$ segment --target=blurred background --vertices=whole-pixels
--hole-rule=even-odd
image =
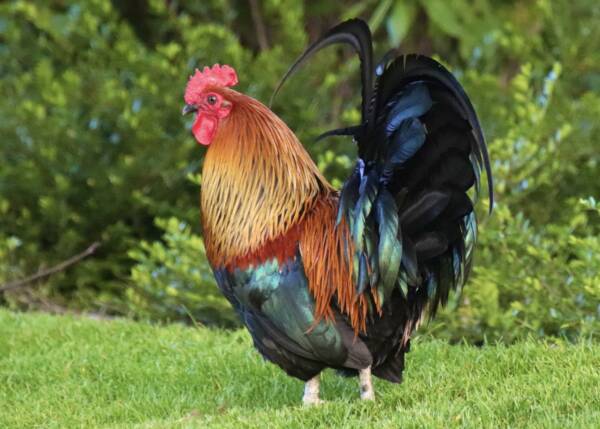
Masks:
[[[0,3],[0,306],[23,311],[80,312],[102,317],[122,316],[154,321],[196,323],[233,328],[238,323],[228,304],[221,298],[204,257],[199,218],[200,169],[204,152],[190,135],[190,119],[181,117],[183,89],[194,68],[219,62],[234,66],[240,78],[238,89],[266,103],[281,75],[307,44],[340,20],[358,16],[368,21],[375,37],[377,58],[392,47],[434,56],[453,70],[473,100],[487,136],[496,184],[497,202],[493,216],[487,218],[484,198],[474,273],[466,288],[437,319],[420,331],[453,341],[513,341],[525,337],[600,338],[600,66],[600,3],[596,0],[509,1],[491,0],[365,0],[361,1],[243,0],[88,0],[11,1]],[[313,138],[325,129],[358,122],[358,64],[350,51],[331,49],[321,53],[283,89],[272,108],[295,130],[328,178],[338,187],[356,158],[352,143],[339,138],[313,144]],[[79,254],[94,243],[101,245],[86,258]],[[42,274],[35,281],[15,282],[36,273]],[[78,262],[63,269],[60,265],[74,256]],[[58,264],[55,274],[43,275]]]

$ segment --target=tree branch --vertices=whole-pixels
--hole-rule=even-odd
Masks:
[[[11,282],[5,284],[0,287],[0,292],[3,292],[19,288],[40,279],[51,275],[61,271],[75,264],[94,253],[100,245],[100,242],[95,242],[82,252],[52,267],[38,272],[24,279]]]
[[[259,7],[257,0],[249,0],[252,18],[255,28],[257,37],[258,45],[262,51],[267,50],[269,47],[266,30]]]

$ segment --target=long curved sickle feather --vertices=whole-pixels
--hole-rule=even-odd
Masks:
[[[355,136],[361,133],[362,129],[362,124],[357,126],[353,126],[341,128],[333,129],[325,132],[316,137],[314,141],[317,142],[328,137],[335,136]]]
[[[372,48],[371,33],[369,28],[365,22],[359,19],[351,19],[336,26],[329,31],[322,37],[307,48],[288,70],[282,78],[274,91],[269,104],[271,106],[275,97],[288,78],[292,76],[304,63],[316,53],[322,49],[333,44],[347,44],[351,45],[358,55],[361,63],[362,103],[362,117],[363,123],[367,122],[369,118],[373,87]]]

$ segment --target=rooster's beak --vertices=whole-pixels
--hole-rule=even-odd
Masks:
[[[196,111],[197,109],[194,105],[190,104],[186,104],[183,108],[182,111],[182,115],[185,115]]]

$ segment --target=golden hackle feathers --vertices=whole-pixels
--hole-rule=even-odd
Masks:
[[[245,254],[255,252],[266,243],[284,234],[294,225],[300,222],[305,214],[314,206],[317,196],[332,190],[294,134],[280,119],[265,106],[257,101],[231,90],[221,89],[222,96],[233,102],[233,108],[229,116],[221,122],[214,140],[208,149],[204,162],[201,201],[204,231],[207,239],[207,252],[211,262],[217,265],[226,265],[228,261]]]

